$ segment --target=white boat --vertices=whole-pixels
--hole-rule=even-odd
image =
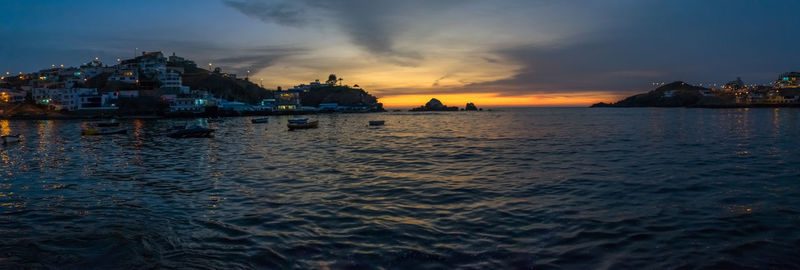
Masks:
[[[9,135],[0,137],[0,141],[2,141],[2,144],[5,145],[18,142],[22,139],[22,136],[19,134],[15,135]]]

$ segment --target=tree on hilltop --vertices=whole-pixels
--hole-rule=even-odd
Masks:
[[[334,74],[330,74],[327,81],[326,80],[326,84],[331,85],[329,86],[334,86],[336,84],[337,80],[337,76]]]

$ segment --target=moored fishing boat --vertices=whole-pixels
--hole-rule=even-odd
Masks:
[[[167,135],[168,137],[175,138],[210,138],[214,137],[215,129],[201,127],[196,125],[194,125],[189,127],[179,130],[173,132]]]
[[[306,121],[294,121],[294,122],[290,120],[288,124],[287,125],[290,131],[292,130],[301,129],[306,129],[317,128],[318,126],[319,121],[318,120],[312,121],[307,121],[307,119],[304,120]]]
[[[308,122],[308,118],[295,118],[297,119],[292,119],[288,120],[288,123],[293,124],[303,124]]]
[[[22,135],[18,134],[16,135],[11,135],[1,136],[0,139],[0,143],[2,143],[2,145],[5,145],[13,143],[20,142],[22,138]]]
[[[369,120],[369,125],[372,126],[380,126],[385,124],[385,120],[371,120],[370,122]]]
[[[110,130],[102,130],[94,128],[83,129],[81,135],[90,136],[105,135],[124,134],[128,133],[126,129]]]
[[[269,118],[265,118],[267,117],[263,118],[259,118],[251,119],[251,123],[255,124],[260,123],[268,123]]]

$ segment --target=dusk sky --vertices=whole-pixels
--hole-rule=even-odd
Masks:
[[[421,105],[433,96],[450,105],[463,106],[467,100],[483,105],[588,105],[651,89],[651,82],[668,82],[682,80],[692,83],[716,83],[729,81],[741,76],[746,83],[767,83],[783,72],[800,70],[797,27],[800,23],[800,0],[757,1],[753,0],[612,0],[594,1],[518,0],[500,1],[444,0],[434,1],[312,0],[92,1],[6,1],[0,1],[0,72],[33,72],[54,64],[76,66],[97,57],[111,65],[118,58],[132,58],[137,51],[161,51],[193,59],[202,67],[210,62],[226,71],[244,75],[246,70],[252,70],[251,78],[262,79],[266,88],[287,87],[336,74],[343,78],[345,84],[358,84],[381,99],[388,107]]]

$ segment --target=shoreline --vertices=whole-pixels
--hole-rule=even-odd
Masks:
[[[338,113],[343,113],[347,114],[356,113],[380,113],[379,111],[357,112],[314,112],[292,111],[287,111],[283,112],[269,112],[265,113],[261,112],[255,113],[227,113],[213,114],[209,113],[191,114],[178,114],[156,115],[69,115],[50,115],[4,116],[0,116],[0,120],[93,120],[116,119],[124,120],[139,119],[170,119],[193,118],[211,118],[234,117],[263,116],[297,115],[333,114]]]

